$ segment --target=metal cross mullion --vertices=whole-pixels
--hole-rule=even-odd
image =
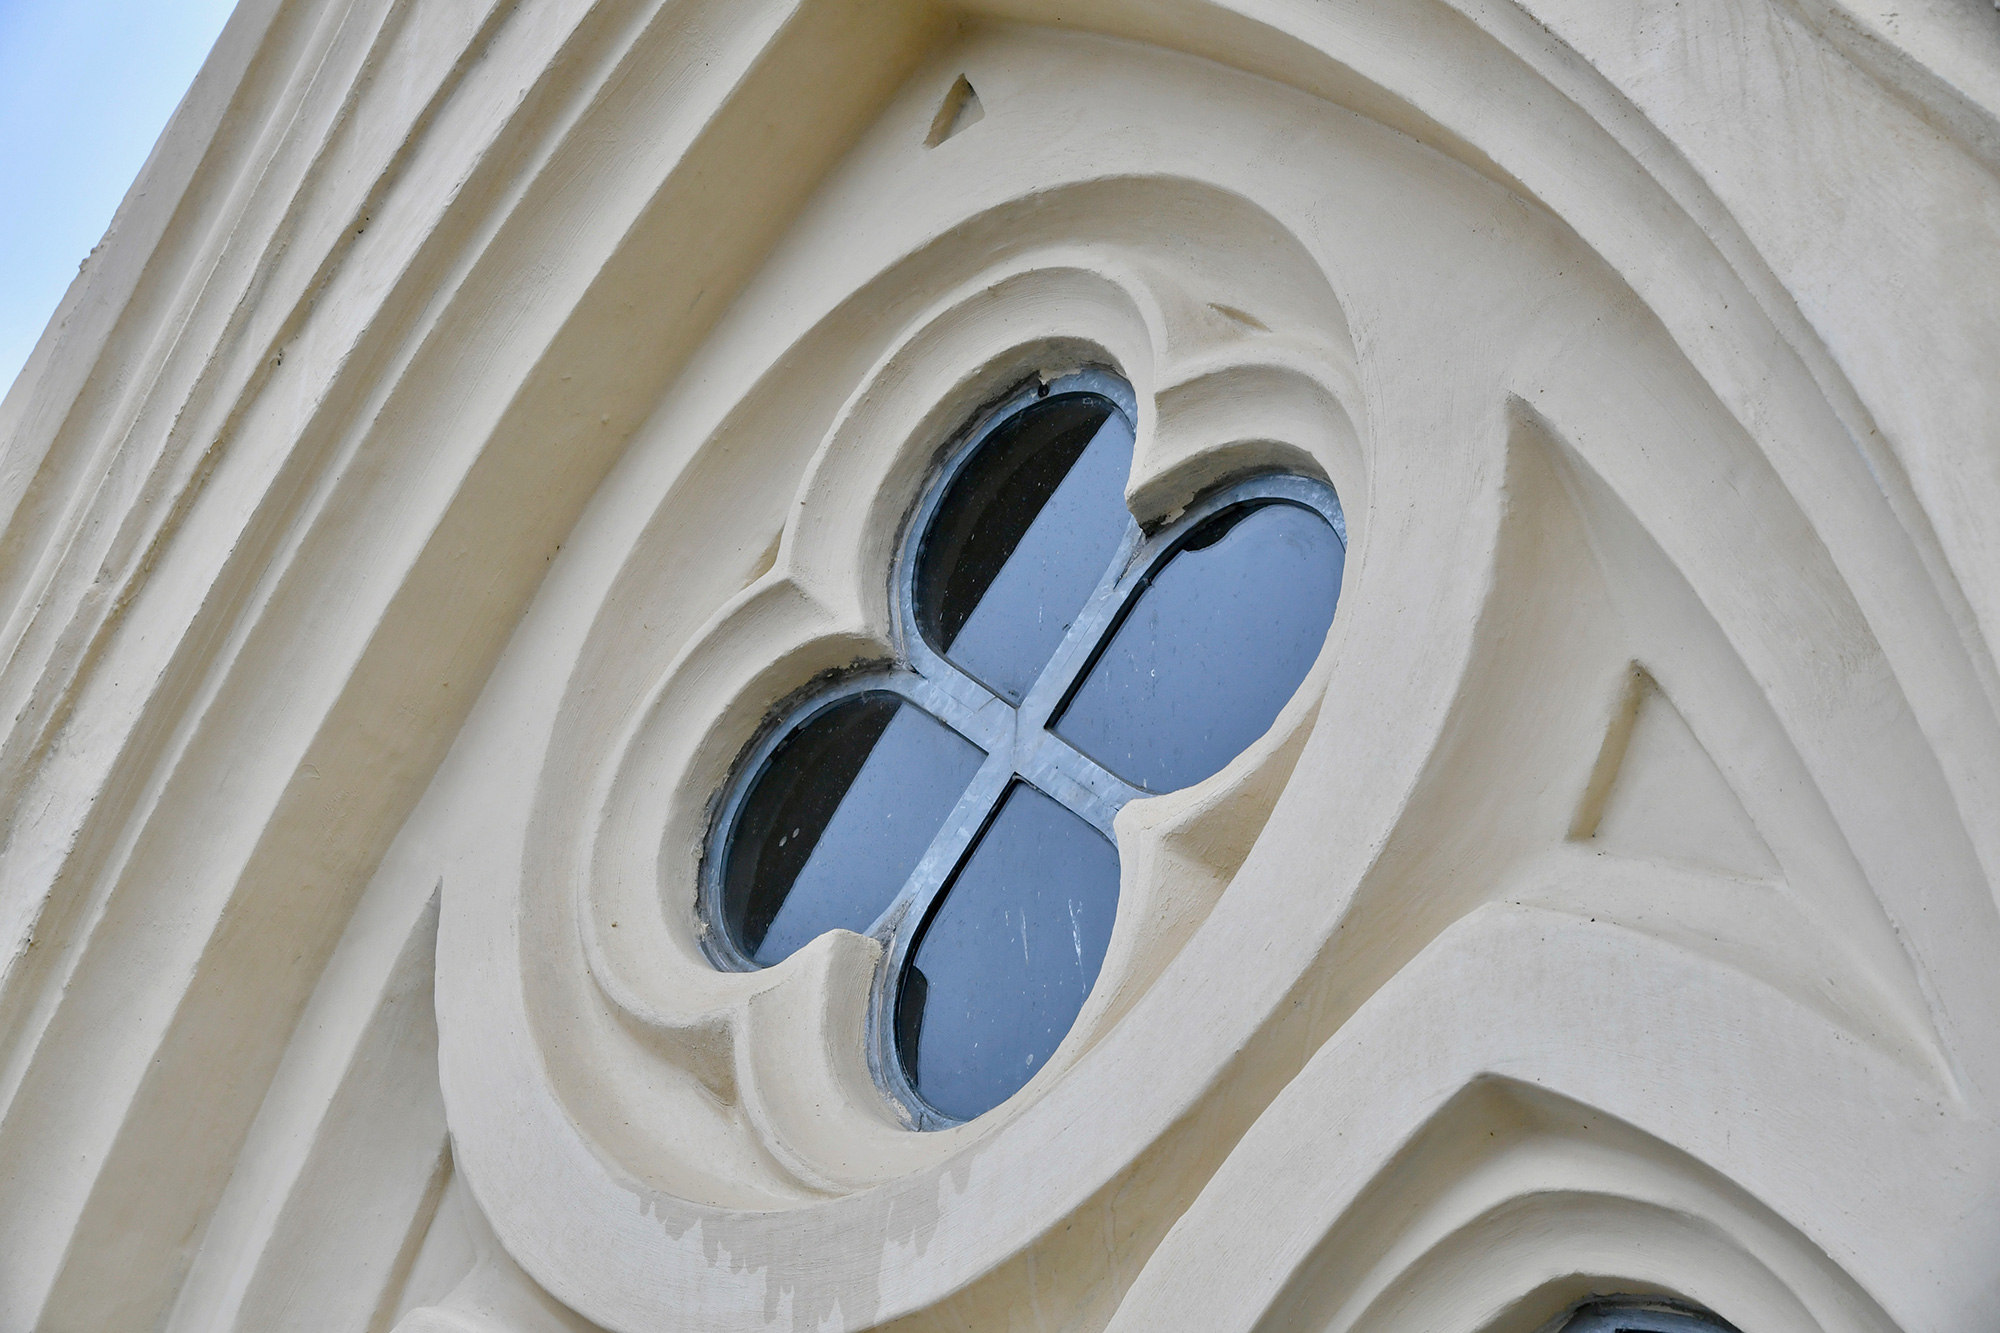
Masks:
[[[913,624],[906,623],[907,653],[914,671],[899,675],[904,695],[988,751],[985,760],[897,896],[869,930],[885,949],[872,995],[868,1055],[872,1071],[919,1128],[939,1128],[956,1122],[930,1108],[905,1077],[892,1042],[900,982],[926,920],[1016,779],[1025,780],[1113,839],[1116,811],[1140,792],[1047,730],[1047,720],[1089,662],[1099,638],[1116,617],[1120,598],[1132,592],[1125,572],[1145,541],[1135,522],[1119,547],[1107,571],[1018,710],[930,646]]]
[[[1129,575],[1135,557],[1147,545],[1137,523],[1131,523],[1104,574],[1017,709],[925,642],[914,624],[909,626],[911,658],[918,677],[933,688],[927,692],[959,717],[940,712],[940,717],[989,751],[989,767],[997,748],[985,736],[999,740],[997,723],[1002,709],[1010,716],[1005,739],[1010,776],[1019,775],[1111,838],[1113,818],[1126,802],[1143,793],[1048,730],[1048,719],[1089,664],[1098,643],[1138,584]],[[950,825],[938,835],[941,842],[954,832]],[[919,703],[930,707],[930,698],[913,696]]]
[[[1130,521],[1104,573],[1018,708],[1023,722],[1022,731],[1046,730],[1053,714],[1061,706],[1077,678],[1086,670],[1101,639],[1116,619],[1124,598],[1131,592],[1130,570],[1147,544],[1137,523]]]
[[[962,671],[948,667],[943,671],[897,672],[892,682],[898,692],[990,754],[1012,751],[1016,726],[1015,709]]]

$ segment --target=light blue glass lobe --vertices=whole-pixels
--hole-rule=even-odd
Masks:
[[[1097,978],[1110,938],[1118,901],[1119,859],[1115,846],[1080,818],[1027,784],[1017,783],[953,880],[915,947],[903,984],[898,1022],[902,1058],[912,1082],[929,1105],[960,1120],[980,1115],[1018,1091],[1048,1060],[1069,1030]]]
[[[1056,722],[1054,732],[1126,780],[1146,791],[1165,792],[1191,785],[1218,771],[1267,730],[1315,662],[1336,610],[1344,562],[1344,545],[1323,516],[1298,504],[1274,502],[1226,510],[1196,530],[1149,579]]]

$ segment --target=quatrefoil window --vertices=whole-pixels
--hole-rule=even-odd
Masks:
[[[1109,946],[1120,890],[1113,818],[1132,798],[1179,789],[1210,777],[1266,731],[1314,663],[1333,619],[1345,559],[1345,524],[1332,488],[1304,475],[1258,474],[1212,492],[1150,532],[1124,506],[1137,414],[1130,386],[1107,371],[1086,370],[1027,385],[974,421],[913,514],[893,580],[901,660],[825,683],[779,713],[740,760],[714,826],[702,885],[709,951],[719,965],[740,970],[773,965],[832,928],[875,936],[887,949],[871,1020],[870,1062],[884,1088],[919,1128],[961,1123],[1006,1100],[1047,1062],[1082,1010]]]

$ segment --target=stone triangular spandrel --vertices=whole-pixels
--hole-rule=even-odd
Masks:
[[[1571,838],[1605,853],[1634,859],[1694,865],[1746,878],[1768,880],[1781,876],[1776,859],[1722,772],[1680,712],[1647,672],[1634,666],[1627,695],[1609,727],[1593,778],[1572,828]]]

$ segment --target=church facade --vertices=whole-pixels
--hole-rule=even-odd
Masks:
[[[2000,11],[1975,0],[658,0],[245,0],[0,412],[0,1330],[389,1333],[818,1329],[1497,1333],[1939,1333],[2000,1327]]]

